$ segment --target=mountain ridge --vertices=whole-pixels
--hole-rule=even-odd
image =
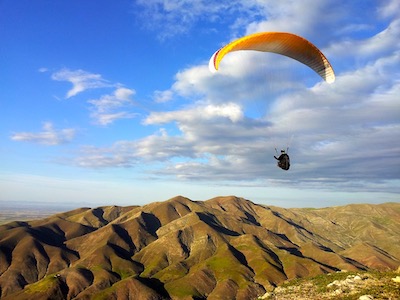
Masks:
[[[258,204],[243,198],[232,196],[215,197],[204,201],[195,201],[182,196],[177,196],[165,201],[151,203],[141,206],[105,206],[94,208],[81,208],[37,220],[11,222],[0,226],[0,294],[3,299],[30,299],[47,296],[71,299],[167,299],[254,299],[288,280],[344,270],[394,270],[400,266],[400,246],[394,241],[399,241],[400,203],[370,204],[356,204],[319,209],[301,208],[290,209]]]

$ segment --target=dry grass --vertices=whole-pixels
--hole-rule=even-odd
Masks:
[[[364,293],[379,297],[379,291],[384,291],[388,299],[398,292],[397,283],[391,280],[392,273],[358,272],[374,269],[396,269],[400,264],[400,232],[400,204],[374,205],[357,205],[320,209],[287,209],[257,205],[245,199],[234,197],[219,197],[205,201],[195,201],[182,197],[176,197],[164,202],[154,203],[140,207],[118,207],[82,208],[32,221],[6,223],[0,226],[0,297],[11,299],[24,299],[24,295],[35,293],[39,299],[43,295],[81,299],[98,296],[124,299],[135,295],[135,299],[150,299],[144,297],[177,297],[249,299],[254,298],[278,285],[270,296],[279,299],[303,299],[298,297],[321,299],[355,299]],[[351,284],[347,277],[358,275],[363,279]],[[351,270],[357,273],[333,273],[341,269]],[[284,282],[295,278],[308,278],[292,281]],[[55,281],[54,274],[61,274]]]
[[[357,300],[364,296],[370,296],[370,299],[381,299],[396,300],[400,299],[400,283],[393,280],[399,273],[392,271],[383,272],[381,271],[369,271],[367,272],[339,272],[315,276],[317,277],[297,279],[289,281],[260,297],[258,299],[275,300],[291,299],[295,300],[316,299]]]

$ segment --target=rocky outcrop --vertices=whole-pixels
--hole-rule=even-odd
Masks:
[[[271,291],[278,292],[277,287],[289,280],[325,274],[334,274],[342,270],[357,271],[397,269],[400,264],[400,245],[394,241],[400,241],[400,204],[368,205],[356,205],[319,209],[287,209],[256,204],[248,200],[236,197],[219,197],[204,201],[193,201],[184,197],[179,196],[163,202],[156,202],[144,206],[84,208],[29,222],[13,222],[0,226],[0,296],[6,299],[36,299],[46,297],[61,299],[86,299],[97,296],[108,299],[202,299],[252,299]],[[345,289],[345,284],[341,282],[338,288],[332,283],[333,292]],[[357,283],[358,278],[354,276],[353,281]]]

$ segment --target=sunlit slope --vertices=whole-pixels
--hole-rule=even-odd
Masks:
[[[195,297],[213,299],[248,299],[255,298],[287,280],[343,270],[397,269],[400,264],[400,239],[400,204],[390,203],[379,205],[353,205],[320,209],[285,209],[277,207],[259,205],[245,199],[234,197],[219,197],[204,201],[194,201],[181,196],[162,202],[155,202],[144,206],[84,208],[29,222],[13,222],[0,226],[0,287],[1,297],[7,299],[37,299],[41,298],[80,299],[96,298],[103,299],[191,299]]]

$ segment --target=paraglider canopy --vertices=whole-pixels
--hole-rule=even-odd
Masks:
[[[212,72],[217,71],[224,56],[233,51],[246,50],[251,50],[276,53],[292,58],[308,66],[322,77],[327,82],[332,84],[335,80],[335,75],[332,66],[322,52],[313,44],[304,38],[291,33],[281,32],[262,32],[245,36],[230,43],[221,48],[214,53],[209,62],[209,67]]]

